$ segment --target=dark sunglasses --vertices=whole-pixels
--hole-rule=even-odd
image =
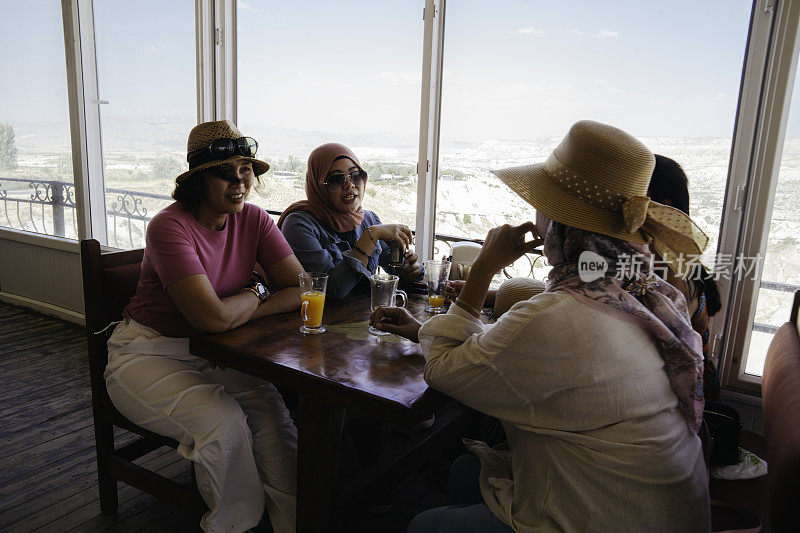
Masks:
[[[357,187],[358,187],[366,181],[368,175],[362,170],[356,170],[347,174],[341,173],[334,173],[327,176],[323,184],[331,188],[343,188],[346,182],[346,178],[349,178],[352,183]]]
[[[256,140],[250,137],[243,137],[236,139],[229,139],[225,138],[216,140],[206,147],[195,150],[188,153],[187,159],[190,169],[212,161],[223,160],[235,155],[240,155],[246,157],[255,157],[258,147]]]

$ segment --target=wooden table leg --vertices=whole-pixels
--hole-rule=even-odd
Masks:
[[[345,408],[339,405],[331,403],[309,394],[300,394],[297,422],[298,434],[298,474],[297,497],[297,532],[321,532],[335,529],[335,511],[334,507],[338,477],[342,426],[344,422]]]

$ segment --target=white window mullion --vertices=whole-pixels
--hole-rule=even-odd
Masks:
[[[70,115],[70,125],[75,183],[78,229],[79,239],[94,238],[107,245],[107,224],[99,106],[106,103],[99,95],[98,87],[92,0],[62,0],[62,13],[64,29]]]
[[[195,0],[195,27],[197,100],[197,123],[215,120],[215,98],[214,68],[216,45],[216,35],[214,19],[214,0]]]
[[[221,120],[226,119],[236,123],[237,116],[235,104],[236,84],[236,4],[235,0],[215,0],[214,5],[215,32],[214,65],[215,107],[216,105],[215,120]]]
[[[415,249],[422,261],[433,258],[435,238],[435,226],[439,145],[441,109],[443,52],[445,15],[445,0],[426,0],[424,11],[425,28],[424,33],[419,148],[417,171],[418,176]]]

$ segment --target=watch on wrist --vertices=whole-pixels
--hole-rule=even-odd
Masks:
[[[259,301],[259,305],[265,301],[268,297],[268,293],[266,288],[264,284],[258,281],[252,283],[248,286],[242,289],[253,292],[257,296]]]

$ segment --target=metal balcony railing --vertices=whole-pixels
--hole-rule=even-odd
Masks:
[[[78,239],[74,183],[40,178],[23,179],[15,178],[0,178],[0,198],[3,208],[0,218],[0,226],[62,237]],[[106,210],[109,244],[118,248],[135,248],[144,246],[144,237],[148,223],[154,214],[174,200],[168,195],[106,187]],[[483,244],[483,240],[436,233],[434,247],[434,257],[450,256],[453,242],[469,241]],[[527,255],[511,268],[505,271],[506,277],[517,276],[532,276],[536,262],[540,257],[537,252]],[[800,290],[800,285],[762,281],[759,288],[791,293]],[[773,334],[779,327],[768,324],[754,323],[753,330]],[[279,216],[282,211],[267,209],[270,215]],[[13,188],[6,186],[10,183],[18,186]]]

